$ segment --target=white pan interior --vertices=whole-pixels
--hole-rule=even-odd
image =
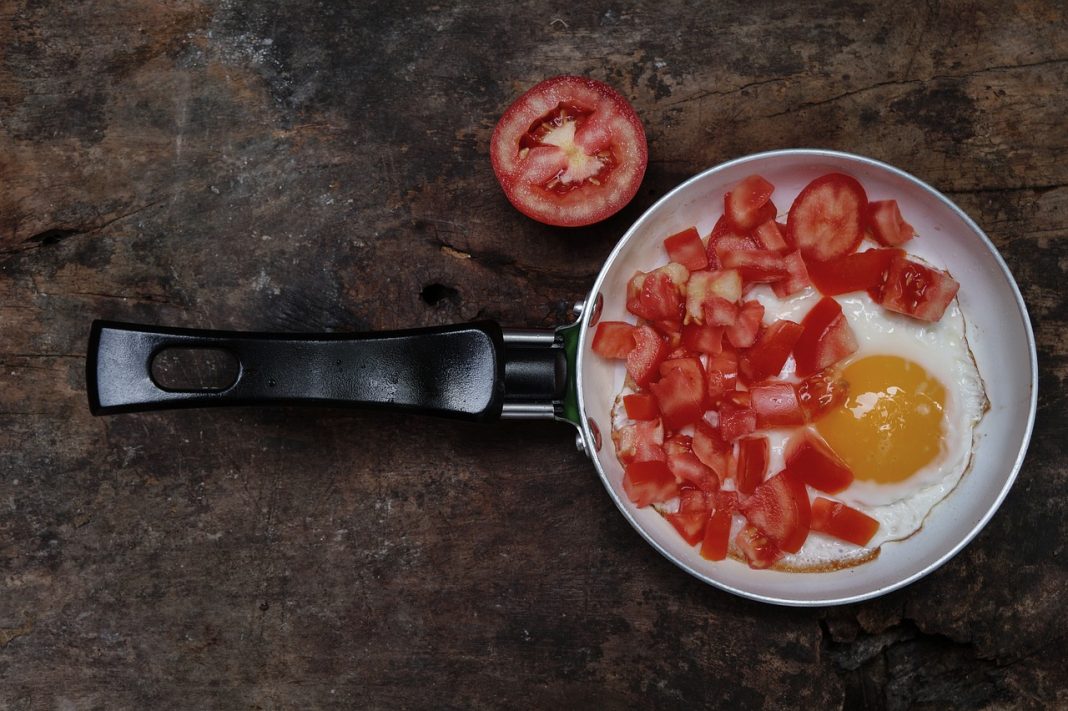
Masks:
[[[699,174],[665,196],[637,221],[616,247],[594,285],[583,318],[578,363],[578,394],[587,448],[612,499],[640,534],[664,555],[691,574],[715,586],[753,599],[789,605],[822,605],[852,602],[880,595],[914,581],[941,565],[973,538],[1001,504],[1020,468],[1032,428],[1037,398],[1037,366],[1033,334],[1019,290],[996,249],[975,223],[940,193],[910,175],[882,163],[854,155],[818,150],[789,150],[759,154],[735,160]],[[626,284],[636,270],[647,270],[664,263],[663,238],[695,224],[704,237],[722,213],[724,192],[747,175],[758,173],[777,186],[773,198],[782,213],[809,180],[831,171],[850,173],[862,182],[872,200],[896,198],[906,218],[923,238],[909,243],[908,250],[935,264],[947,267],[961,284],[959,300],[967,322],[967,334],[992,407],[979,425],[972,467],[955,490],[932,511],[921,531],[903,542],[886,544],[877,560],[857,567],[827,573],[792,573],[752,570],[738,561],[706,562],[655,510],[634,508],[622,490],[623,471],[612,445],[610,409],[626,375],[621,361],[607,362],[590,352],[595,299],[604,297],[599,320],[635,320],[625,309]],[[590,422],[600,431],[602,447],[596,452]]]

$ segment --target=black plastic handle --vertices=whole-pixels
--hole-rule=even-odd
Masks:
[[[91,413],[100,414],[187,407],[264,404],[307,404],[385,407],[472,420],[500,418],[506,399],[506,349],[502,329],[496,323],[484,322],[442,327],[362,334],[288,334],[235,332],[169,328],[95,320],[91,329],[87,361],[87,388]],[[162,388],[152,377],[152,361],[160,351],[171,348],[216,349],[231,353],[240,364],[235,382],[222,390],[177,390]],[[536,390],[539,397],[559,391],[559,368],[553,360],[553,368],[535,368],[553,381],[531,384],[529,367],[516,370],[520,399]]]

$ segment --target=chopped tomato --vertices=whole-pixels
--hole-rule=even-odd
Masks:
[[[710,296],[706,300],[702,305],[703,323],[715,326],[732,326],[737,322],[739,308],[736,304],[718,296]]]
[[[711,304],[718,300],[729,302],[732,306],[742,295],[742,280],[738,272],[731,270],[718,270],[709,272],[705,271],[696,272],[691,275],[686,285],[686,322],[705,323],[704,308],[706,304]]]
[[[628,418],[635,420],[652,420],[659,417],[659,410],[654,396],[646,393],[637,393],[624,396],[623,402]]]
[[[766,250],[771,250],[781,253],[789,249],[788,245],[781,231],[777,222],[773,219],[769,219],[756,227],[753,231],[753,235],[759,246]]]
[[[751,387],[749,391],[751,402],[751,406],[756,415],[757,428],[764,429],[778,427],[795,426],[804,424],[805,418],[794,384],[789,382],[771,382]]]
[[[732,227],[725,216],[721,216],[713,228],[706,246],[706,252],[711,269],[721,269],[721,257],[733,251],[759,248],[755,240],[746,231],[739,231]]]
[[[664,244],[669,257],[670,261],[681,264],[691,272],[705,269],[709,266],[705,246],[694,226],[665,239]]]
[[[742,553],[750,567],[756,569],[764,569],[770,567],[783,556],[783,552],[765,535],[754,526],[750,524],[741,529],[735,539],[736,544]]]
[[[770,218],[765,217],[774,186],[759,175],[752,175],[743,180],[725,195],[725,208],[724,215],[734,227],[740,230],[749,230],[761,223],[765,219],[774,219],[775,215],[773,211]]]
[[[810,503],[804,484],[787,471],[782,471],[761,484],[748,499],[741,504],[741,509],[747,520],[764,534],[781,550],[790,553],[796,553],[807,539],[810,521]]]
[[[719,412],[720,418],[720,430],[724,439],[732,441],[755,431],[757,426],[756,414],[751,407],[738,405],[726,399],[721,404]]]
[[[719,492],[712,497],[713,507],[706,522],[705,533],[700,552],[701,556],[706,559],[715,561],[725,560],[728,550],[733,510],[736,506],[736,499],[730,496],[728,492]]]
[[[784,257],[784,261],[787,271],[787,276],[771,284],[774,293],[780,298],[784,298],[802,290],[811,283],[806,265],[799,251],[789,252]]]
[[[634,334],[635,327],[627,323],[610,321],[603,321],[598,324],[592,344],[593,351],[603,357],[611,359],[625,359],[635,345]]]
[[[682,345],[693,352],[714,355],[722,352],[722,347],[723,328],[715,326],[692,323],[682,326]]]
[[[725,333],[727,339],[735,348],[747,348],[753,345],[756,340],[761,325],[764,312],[764,307],[760,302],[753,300],[742,303],[738,316],[734,323],[727,326]]]
[[[808,273],[812,282],[821,293],[827,296],[881,288],[892,260],[903,251],[896,249],[871,249],[866,251],[846,255],[826,262],[814,262],[808,265]]]
[[[821,491],[832,494],[842,491],[852,483],[854,476],[849,466],[841,460],[825,441],[814,432],[808,429],[802,429],[791,437],[785,451],[786,465],[800,480]]]
[[[676,433],[665,440],[663,449],[669,459],[673,455],[692,451],[692,438],[686,435]]]
[[[703,369],[699,360],[695,358],[682,358],[663,362],[660,367],[662,377],[649,385],[656,398],[665,426],[674,430],[696,422],[705,411],[705,400],[706,394]]]
[[[679,290],[669,274],[661,272],[654,272],[647,275],[642,285],[641,293],[639,297],[643,312],[642,316],[650,320],[674,321],[679,319],[681,315],[682,302]]]
[[[635,347],[627,356],[626,367],[628,373],[638,387],[645,387],[657,370],[659,365],[667,355],[668,350],[667,345],[651,327],[642,325],[634,331]]]
[[[880,524],[877,520],[845,504],[817,496],[812,503],[811,522],[811,529],[860,546],[866,546],[878,529]]]
[[[766,475],[770,452],[770,447],[768,437],[745,437],[738,440],[738,456],[735,477],[737,490],[744,494],[752,494],[756,488],[763,482]]]
[[[831,410],[844,402],[848,394],[848,383],[834,371],[826,369],[805,378],[797,387],[799,400],[807,421],[814,422]]]
[[[858,344],[851,328],[846,320],[839,303],[830,297],[824,297],[808,312],[802,321],[803,332],[794,346],[794,354],[798,376],[805,377],[833,365],[857,350]]]
[[[739,366],[738,356],[732,351],[725,350],[718,355],[710,356],[706,366],[706,382],[709,405],[717,405],[726,394],[736,389]]]
[[[830,173],[814,180],[807,185],[796,198],[788,214],[787,229],[790,241],[798,246],[806,262],[826,261],[843,256],[855,250],[863,237],[864,225],[864,215],[868,202],[864,189],[858,181],[850,176],[838,173]]]
[[[780,319],[760,331],[756,341],[740,358],[739,367],[741,374],[750,382],[757,382],[779,375],[804,330],[801,325],[792,321]]]
[[[769,283],[785,279],[789,274],[784,257],[776,251],[760,249],[754,250],[734,251],[724,255],[721,260],[724,269],[733,269],[738,272],[745,283]]]
[[[663,446],[665,442],[663,426],[659,419],[650,421],[640,421],[621,427],[618,432],[617,454],[622,462],[627,463],[634,461],[663,461],[667,459]]]
[[[693,545],[704,539],[705,529],[710,515],[705,511],[691,511],[689,512],[667,513],[663,515],[689,545]]]
[[[922,320],[932,322],[940,320],[946,309],[956,295],[961,285],[946,272],[929,267],[899,255],[893,259],[888,269],[887,276],[879,301],[884,308]]]
[[[902,216],[896,200],[883,200],[869,203],[866,213],[866,223],[871,229],[874,238],[883,245],[893,247],[899,246],[912,238],[915,234],[914,228],[905,221]]]
[[[640,508],[650,504],[663,502],[678,496],[679,488],[676,479],[664,461],[637,461],[626,465],[623,483],[624,491],[632,502]]]
[[[702,491],[713,492],[719,489],[719,478],[715,471],[706,465],[691,451],[682,451],[668,454],[667,461],[669,468],[675,476],[679,480],[693,485]]]
[[[503,114],[493,133],[490,152],[494,171],[508,199],[519,211],[532,218],[550,225],[577,226],[595,223],[616,213],[633,198],[639,187],[647,165],[647,144],[642,123],[626,99],[606,84],[584,77],[558,76],[541,82],[522,95]]]
[[[727,475],[729,462],[732,452],[731,444],[724,440],[719,430],[704,420],[699,420],[696,424],[692,441],[692,451],[698,459],[716,473],[718,478],[722,481]]]

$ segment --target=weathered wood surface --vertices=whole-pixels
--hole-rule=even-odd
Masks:
[[[1068,12],[1062,2],[835,3],[462,4],[151,0],[93,2],[0,0],[0,707],[14,709],[421,707],[872,707],[1047,707],[1068,705],[1066,524],[1068,176]],[[662,560],[621,519],[563,425],[469,425],[403,416],[316,410],[192,411],[93,419],[86,410],[83,369],[88,324],[96,317],[194,326],[305,331],[408,327],[487,317],[518,327],[562,323],[624,228],[669,187],[703,168],[745,153],[790,146],[826,146],[870,155],[912,171],[950,195],[989,232],[1020,282],[1037,331],[1042,384],[1038,425],[1028,461],[1002,510],[972,545],[930,578],[877,601],[838,609],[793,610],[748,603],[699,583]],[[514,97],[542,77],[575,72],[608,81],[630,98],[647,125],[652,163],[635,203],[601,226],[569,232],[534,224],[511,209],[494,183],[486,146],[496,118]]]

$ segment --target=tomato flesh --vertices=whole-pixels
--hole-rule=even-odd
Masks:
[[[662,377],[656,382],[652,382],[649,386],[656,398],[665,426],[674,430],[696,422],[705,411],[705,386],[703,369],[699,360],[691,358],[667,360],[660,367]]]
[[[770,455],[770,445],[767,437],[746,437],[739,440],[738,457],[735,478],[738,491],[744,494],[752,494],[755,490],[764,480]]]
[[[787,229],[790,241],[798,246],[806,261],[825,261],[840,257],[855,250],[863,237],[864,217],[868,202],[864,189],[856,179],[840,173],[832,173],[813,180],[801,192],[794,201],[788,214]]]
[[[756,226],[765,219],[773,219],[775,215],[773,206],[770,218],[767,217],[767,209],[774,186],[760,175],[752,175],[744,179],[724,196],[725,208],[724,214],[733,226],[741,230],[749,230]]]
[[[886,280],[878,300],[884,308],[924,321],[935,322],[939,320],[959,290],[960,284],[946,272],[932,268],[898,254],[892,261],[888,269]]]
[[[647,421],[639,421],[619,429],[618,434],[617,452],[620,459],[625,464],[635,461],[666,461],[666,455],[663,447],[665,443],[663,427],[659,419]]]
[[[653,420],[659,417],[659,410],[654,396],[646,393],[635,393],[623,397],[623,402],[628,418],[635,420]]]
[[[741,529],[736,537],[735,542],[751,568],[758,569],[766,569],[779,560],[783,555],[783,551],[776,546],[769,537],[764,534],[756,527],[751,524]]]
[[[872,232],[874,238],[883,245],[893,247],[900,246],[912,238],[915,234],[914,228],[905,221],[902,216],[896,200],[883,200],[869,203],[866,213],[866,221]]]
[[[609,359],[625,359],[635,345],[634,334],[635,326],[622,322],[604,321],[599,323],[592,343],[592,348],[595,353]]]
[[[851,484],[854,478],[852,470],[838,456],[823,439],[809,429],[803,429],[793,436],[787,444],[785,457],[787,466],[801,481],[821,491],[832,494],[841,492]]]
[[[880,525],[877,520],[847,505],[821,497],[815,497],[811,507],[811,529],[860,546],[865,546],[878,530]]]
[[[739,365],[741,374],[750,382],[757,382],[779,375],[795,346],[803,331],[803,327],[799,324],[788,320],[780,319],[761,331],[755,342],[741,357]]]
[[[828,412],[843,403],[848,395],[848,384],[832,370],[824,370],[809,376],[797,385],[798,399],[808,422],[815,422]]]
[[[695,227],[691,227],[683,231],[664,239],[665,248],[671,261],[682,265],[692,272],[708,268],[708,260],[705,247]]]
[[[782,471],[757,487],[753,494],[740,507],[749,522],[769,538],[780,550],[790,553],[796,553],[807,539],[810,521],[810,504],[805,486],[788,471]]]
[[[773,382],[751,387],[749,391],[751,402],[751,406],[756,416],[757,427],[761,429],[796,426],[804,424],[805,418],[794,384],[789,382]]]
[[[794,347],[794,354],[797,374],[802,377],[815,373],[836,363],[856,351],[859,346],[838,302],[829,297],[823,297],[806,315],[802,321],[803,330]]]
[[[895,257],[904,253],[897,249],[871,249],[866,251],[850,254],[824,262],[814,262],[806,266],[809,276],[814,286],[823,294],[829,296],[843,294],[856,291],[877,290],[881,288],[891,263]]]
[[[705,526],[705,532],[700,551],[701,556],[708,560],[716,561],[725,559],[727,555],[735,501],[727,492],[720,492],[712,497],[713,506]]]
[[[664,461],[635,461],[626,466],[623,482],[623,488],[629,499],[638,507],[643,507],[651,504],[664,502],[676,497],[679,492],[677,481]]]
[[[667,345],[655,330],[648,326],[641,326],[635,330],[634,335],[636,346],[628,355],[626,361],[626,368],[629,375],[639,387],[645,387],[656,372],[659,365],[666,357],[668,352]]]
[[[526,92],[505,111],[495,128],[491,143],[491,158],[496,176],[510,202],[521,212],[538,221],[557,226],[580,226],[600,221],[617,212],[635,196],[646,168],[648,155],[644,129],[634,110],[620,94],[606,84],[582,77],[560,76],[543,81]]]

